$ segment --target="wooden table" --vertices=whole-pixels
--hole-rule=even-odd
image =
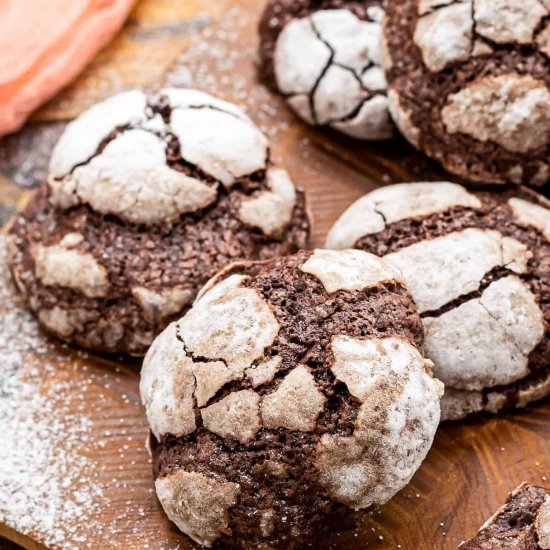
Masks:
[[[148,430],[138,396],[139,364],[91,355],[56,344],[38,332],[31,318],[6,293],[6,269],[0,264],[0,345],[0,423],[0,464],[15,469],[13,481],[0,471],[0,534],[28,549],[47,548],[187,549],[193,547],[165,518],[153,494],[149,460],[144,444]],[[312,244],[321,247],[328,228],[351,201],[377,186],[393,182],[442,179],[447,177],[402,140],[368,146],[329,132],[310,130],[291,115],[281,100],[255,81],[256,25],[263,3],[256,0],[141,0],[121,34],[73,85],[40,111],[20,134],[0,140],[0,225],[5,224],[45,174],[48,155],[65,123],[92,103],[115,92],[135,87],[156,89],[164,85],[192,86],[245,105],[254,119],[272,138],[274,158],[286,166],[296,183],[307,189],[315,220]],[[470,537],[515,486],[524,480],[544,485],[550,475],[550,403],[546,402],[523,412],[502,418],[478,417],[459,424],[444,425],[439,431],[434,447],[410,486],[383,508],[354,516],[350,524],[315,547],[323,549],[363,548],[421,550],[454,549],[462,539]],[[21,486],[17,507],[1,493],[3,481]]]

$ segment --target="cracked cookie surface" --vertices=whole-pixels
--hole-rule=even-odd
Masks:
[[[426,334],[426,356],[436,364],[434,375],[446,384],[446,392],[442,401],[443,419],[456,419],[478,411],[498,412],[511,407],[523,407],[550,394],[550,204],[543,197],[527,189],[508,187],[498,190],[469,190],[457,184],[441,182],[391,185],[372,192],[357,201],[344,213],[329,232],[326,246],[336,249],[354,247],[382,256],[401,273],[419,308]]]
[[[59,141],[52,156],[49,179],[13,223],[10,263],[18,287],[45,328],[63,340],[100,351],[143,354],[157,334],[189,308],[199,288],[217,271],[236,259],[265,259],[290,253],[305,245],[310,230],[303,192],[297,190],[286,172],[270,163],[268,141],[239,107],[195,90],[167,89],[151,97],[137,90],[117,95],[91,108],[69,125]]]
[[[157,495],[171,520],[193,540],[208,546],[221,541],[240,548],[290,548],[319,534],[326,516],[387,501],[409,481],[430,448],[439,419],[441,383],[431,378],[431,363],[422,358],[423,333],[420,316],[398,273],[379,258],[358,250],[339,251],[315,250],[277,260],[233,264],[206,285],[188,314],[160,335],[145,357],[140,390],[153,434],[151,438]],[[196,491],[204,492],[202,500],[196,497]],[[212,510],[205,518],[202,510]]]
[[[483,183],[522,183],[539,187],[550,179],[550,34],[550,4],[542,0],[529,0],[519,3],[512,0],[451,0],[447,1],[408,0],[388,4],[384,26],[382,51],[389,89],[389,107],[396,124],[411,143],[438,161],[449,171],[471,181]]]
[[[550,490],[530,484],[523,483],[509,495],[506,503],[488,520],[475,537],[459,546],[459,550],[493,550],[497,548],[505,548],[511,550],[550,550]]]
[[[260,74],[284,95],[290,107],[309,124],[327,126],[358,139],[381,140],[390,138],[395,130],[388,114],[387,83],[381,66],[380,37],[384,14],[381,1],[373,0],[365,2],[334,0],[301,0],[297,1],[273,0],[267,5],[260,24]]]

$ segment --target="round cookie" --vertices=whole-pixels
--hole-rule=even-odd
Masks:
[[[407,484],[430,448],[439,420],[442,385],[431,377],[431,363],[422,358],[423,329],[417,310],[397,273],[380,259],[359,250],[333,251],[315,250],[265,262],[234,264],[203,288],[193,307],[182,320],[169,326],[154,343],[144,361],[140,389],[150,426],[157,495],[169,518],[192,539],[208,547],[217,541],[230,542],[238,548],[291,548],[301,540],[311,541],[321,530],[326,514],[349,509],[360,509],[386,501]]]
[[[471,191],[452,183],[414,183],[383,187],[361,198],[344,213],[331,230],[327,239],[327,246],[334,249],[353,247],[380,255],[401,273],[419,308],[426,332],[426,354],[436,365],[434,375],[445,383],[446,389],[442,404],[443,419],[457,419],[477,411],[497,412],[514,407],[523,407],[550,394],[550,202],[526,188],[506,187]]]
[[[217,270],[238,259],[264,259],[292,253],[306,244],[309,228],[303,193],[295,188],[287,173],[271,164],[267,139],[239,107],[195,90],[166,89],[153,96],[136,90],[117,95],[95,106],[68,125],[52,154],[49,179],[12,225],[11,268],[18,287],[46,330],[65,341],[101,351],[143,355],[155,337],[174,319],[179,318],[191,304],[198,290]]]
[[[474,182],[499,184],[508,183],[522,183],[538,186],[550,180],[550,3],[546,0],[443,0],[404,0],[400,2],[387,2],[383,36],[383,57],[388,81],[390,110],[396,124],[411,143],[438,161],[449,171]]]
[[[264,80],[277,88],[297,115],[310,124],[330,127],[357,139],[372,140],[389,139],[395,132],[388,110],[387,83],[381,65],[380,39],[384,14],[381,0],[370,0],[363,2],[352,0],[270,0],[260,21],[260,73]]]

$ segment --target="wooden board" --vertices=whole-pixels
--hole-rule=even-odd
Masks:
[[[182,550],[194,547],[165,518],[153,494],[150,460],[145,449],[147,426],[138,396],[139,363],[91,355],[59,345],[42,336],[32,319],[10,294],[3,257],[0,252],[0,534],[28,549],[75,548]],[[256,0],[141,0],[118,40],[103,52],[79,80],[38,113],[20,134],[0,140],[0,224],[6,223],[33,185],[43,178],[49,152],[66,121],[97,100],[118,91],[138,86],[155,89],[165,84],[191,85],[244,105],[272,140],[274,157],[288,168],[294,180],[307,190],[315,221],[312,245],[321,247],[328,228],[352,200],[377,186],[391,182],[440,179],[446,176],[402,140],[368,146],[335,134],[308,129],[291,115],[281,100],[255,81],[256,24],[263,3]],[[409,487],[381,509],[355,515],[348,524],[315,547],[335,550],[356,548],[421,550],[454,549],[460,541],[474,534],[480,524],[501,504],[508,491],[524,480],[544,485],[550,475],[550,402],[543,403],[524,412],[501,418],[480,417],[440,428],[432,451]],[[17,494],[7,499],[4,483]]]

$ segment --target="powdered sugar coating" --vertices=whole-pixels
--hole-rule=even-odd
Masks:
[[[214,433],[222,437],[229,437],[234,438],[242,443],[246,443],[253,439],[256,435],[261,426],[259,404],[260,406],[260,398],[253,390],[243,390],[241,391],[232,393],[221,400],[201,410],[201,415],[205,428]]]
[[[362,401],[353,436],[346,438],[323,435],[319,444],[317,460],[322,482],[334,499],[355,509],[365,508],[375,503],[384,503],[398,490],[407,484],[428,452],[440,418],[439,399],[443,390],[442,385],[426,372],[425,361],[414,346],[407,342],[396,338],[362,340],[340,337],[333,341],[332,347],[335,358],[334,372],[348,387],[354,396]],[[391,388],[387,389],[388,378],[392,378]]]
[[[52,204],[64,209],[80,204],[88,204],[98,212],[115,215],[131,222],[149,224],[175,218],[184,213],[200,210],[217,201],[219,183],[229,189],[237,179],[266,168],[268,156],[268,140],[239,107],[195,90],[177,89],[164,89],[151,98],[137,90],[112,97],[92,107],[69,125],[55,149],[51,161],[49,182]],[[207,182],[172,168],[167,159],[168,141],[172,135],[177,139],[183,160],[199,168],[208,175],[216,179],[216,183]],[[166,103],[170,110],[170,118],[166,121],[157,109]]]
[[[158,437],[165,433],[169,433],[185,435],[193,432],[196,427],[193,398],[195,387],[195,381],[192,369],[193,363],[186,353],[183,345],[177,336],[177,325],[173,322],[154,342],[144,359],[140,383],[140,391],[142,400],[152,432]]]
[[[277,43],[275,54],[275,62],[277,82],[279,88],[283,94],[305,94],[312,90],[325,66],[329,62],[331,55],[330,48],[320,40],[309,18],[293,21],[285,27]],[[296,51],[304,52],[307,62],[296,65],[295,56]]]
[[[414,146],[418,148],[420,147],[420,137],[421,133],[419,128],[414,125],[411,113],[403,106],[398,93],[394,90],[390,88],[388,91],[388,106],[391,117],[403,136]],[[389,61],[386,67],[388,71],[389,68]]]
[[[252,123],[251,119],[248,117],[243,109],[235,104],[221,99],[199,90],[188,88],[163,88],[160,93],[167,98],[169,104],[172,109],[205,108],[212,108],[229,113],[247,122]]]
[[[477,207],[481,206],[479,199],[458,184],[443,182],[439,183],[414,183],[398,184],[380,188],[373,191],[355,201],[340,217],[330,230],[327,237],[326,246],[331,249],[341,249],[353,247],[359,239],[367,235],[380,232],[389,224],[409,218],[428,215],[454,206]]]
[[[445,392],[441,400],[441,418],[442,422],[447,421],[460,420],[473,413],[484,411],[484,396],[482,391],[476,391],[458,390],[454,388],[446,387]]]
[[[306,366],[300,364],[286,376],[276,391],[263,397],[261,404],[262,424],[269,429],[285,428],[295,431],[302,431],[306,432],[314,430],[317,418],[324,408],[326,400],[322,393],[318,390],[314,379]]]
[[[470,56],[481,55],[491,52],[490,42],[501,44],[529,44],[533,42],[535,31],[544,17],[548,15],[550,9],[537,0],[529,0],[519,3],[512,0],[462,0],[458,2],[419,2],[419,18],[413,39],[421,50],[424,63],[432,72],[438,72],[453,62],[467,60]],[[476,39],[475,35],[487,39],[489,43]]]
[[[544,235],[546,239],[550,240],[550,210],[543,207],[518,198],[511,198],[508,202],[517,221],[521,224],[533,227],[537,229]]]
[[[436,318],[424,318],[426,333],[426,352],[436,365],[435,375],[447,385],[458,389],[475,390],[512,383],[525,377],[528,373],[529,355],[543,338],[545,331],[544,319],[538,303],[527,285],[515,276],[509,276],[492,283],[483,293],[481,298],[469,301]],[[468,319],[467,324],[462,321]]]
[[[550,140],[550,92],[544,82],[537,80],[530,76],[520,76],[512,74],[479,79],[448,98],[446,106],[441,111],[442,120],[448,132],[452,134],[459,133],[467,134],[480,141],[493,141],[512,152],[523,153],[540,148],[548,144]]]
[[[317,87],[314,94],[318,124],[323,125],[329,124],[333,121],[338,121],[344,119],[356,109],[358,102],[362,100],[365,94],[362,89],[362,84],[353,73],[338,65],[332,65],[327,70]]]
[[[212,108],[196,109],[175,109],[172,114],[171,125],[173,133],[177,136],[180,143],[182,155],[184,159],[200,168],[223,183],[226,188],[230,188],[237,178],[253,173],[266,167],[268,152],[268,140],[262,132],[249,122],[239,117]]]
[[[49,246],[37,245],[32,251],[37,276],[44,285],[66,287],[80,292],[89,298],[100,298],[107,294],[109,287],[109,281],[105,268],[90,254],[79,251],[61,241],[59,244]]]
[[[287,102],[292,109],[305,121],[309,124],[314,125],[315,121],[314,115],[311,107],[311,103],[308,94],[295,94],[287,98]]]
[[[203,407],[215,396],[218,390],[235,378],[235,374],[231,371],[223,361],[211,361],[205,362],[194,360],[192,368],[196,386],[195,391],[195,397],[198,407]]]
[[[380,69],[381,59],[380,45],[382,10],[376,8],[367,12],[369,20],[363,21],[347,9],[319,10],[304,18],[291,20],[279,34],[274,53],[274,68],[278,87],[287,97],[288,102],[298,115],[311,124],[327,125],[355,138],[377,140],[390,138],[393,133],[393,127],[390,120],[385,95],[387,84],[383,73]]]
[[[474,0],[474,17],[476,28],[476,32],[491,41],[498,43],[511,43],[528,44],[532,42],[534,33],[543,17],[547,16],[549,11],[548,6],[544,6],[540,0],[527,0],[520,2],[513,0]]]
[[[339,10],[321,10],[312,14],[311,18],[315,31],[320,35],[324,42],[329,44],[331,49],[334,53],[334,63],[350,68],[356,71],[361,71],[372,62],[379,64],[380,60],[379,40],[380,36],[380,21],[360,21],[350,10],[343,9]]]
[[[260,228],[265,235],[276,237],[280,235],[291,221],[296,201],[296,190],[286,171],[281,169],[271,168],[267,172],[267,179],[269,190],[261,191],[249,198],[243,198],[238,216],[243,223]]]
[[[384,95],[376,95],[365,101],[354,119],[343,122],[333,122],[331,127],[356,139],[369,140],[373,136],[381,133],[381,129],[393,125],[389,113],[389,105],[388,98]]]
[[[99,316],[96,312],[92,312],[88,310],[80,308],[73,308],[70,310],[63,309],[57,306],[50,309],[40,309],[38,312],[38,319],[43,326],[56,336],[62,339],[71,336],[75,331],[83,329],[87,323],[97,321]]]
[[[184,435],[195,430],[193,398],[201,408],[229,381],[243,378],[247,369],[262,356],[265,349],[272,343],[278,332],[279,326],[268,306],[254,290],[239,286],[246,279],[239,275],[232,275],[200,296],[186,316],[177,323],[169,326],[155,342],[145,358],[142,371],[141,392],[153,433],[158,437],[167,433]],[[246,440],[249,436],[238,433],[239,426],[247,435],[249,422],[240,422],[251,410],[251,401],[247,393],[240,408],[240,402],[227,401],[225,405],[217,404],[209,410],[205,410],[206,419],[213,431],[222,431],[224,435]],[[238,414],[231,420],[228,416],[228,407],[237,410]],[[226,415],[228,424],[222,424]]]
[[[393,371],[403,374],[409,370],[418,367],[417,363],[424,361],[419,355],[418,350],[407,342],[394,337],[384,339],[356,340],[341,336],[332,341],[332,348],[335,360],[332,370],[338,380],[344,383],[352,395],[362,402],[366,400],[371,393],[375,391],[381,380],[385,379]]]
[[[221,535],[230,533],[228,522],[228,510],[236,501],[240,492],[239,488],[236,484],[228,483],[221,483],[200,474],[180,470],[164,478],[156,479],[155,486],[157,495],[167,515],[179,528],[196,542],[204,546],[210,547]]]
[[[179,287],[168,288],[156,291],[151,290],[144,287],[132,287],[132,294],[139,303],[147,319],[153,320],[167,318],[183,310],[193,299],[194,293],[191,289]]]
[[[110,97],[106,100],[91,107],[68,125],[55,147],[52,153],[49,170],[53,177],[63,177],[70,173],[75,167],[84,163],[94,156],[101,143],[110,133],[114,128],[137,124],[144,120],[147,101],[145,94],[138,90],[133,90]]]
[[[504,237],[497,231],[470,228],[444,236],[419,242],[384,257],[387,262],[401,272],[408,287],[415,298],[421,313],[436,310],[455,299],[479,289],[482,280],[487,273],[499,266],[506,267],[517,273],[524,273],[531,254],[527,247],[515,239]]]
[[[518,392],[517,405],[520,408],[524,408],[531,403],[539,401],[549,396],[550,394],[550,378],[543,378],[538,380],[524,388],[520,388]]]
[[[204,208],[215,201],[217,197],[217,190],[215,186],[208,185],[199,180],[172,169],[166,165],[166,143],[159,137],[143,130],[130,130],[121,134],[108,144],[101,153],[94,157],[87,163],[75,168],[70,177],[59,179],[51,178],[52,202],[62,208],[68,208],[81,203],[89,204],[93,209],[104,214],[113,214],[121,218],[137,223],[152,223]]]
[[[391,268],[391,266],[376,256],[357,250],[346,250],[338,251],[317,249],[301,268],[303,272],[314,276],[320,280],[328,292],[332,293],[341,290],[361,290],[387,281],[400,281],[401,277],[399,272]]]
[[[246,370],[246,374],[254,388],[266,383],[271,382],[282,363],[282,358],[277,356],[265,361],[261,361],[256,365],[254,365]]]
[[[232,275],[201,296],[190,311],[179,323],[179,334],[189,354],[213,360],[219,359],[226,363],[230,370],[240,375],[258,359],[262,356],[265,349],[272,344],[278,333],[279,326],[269,306],[260,296],[257,291],[240,286],[245,278],[239,275]]]
[[[471,0],[464,2],[453,3],[439,8],[420,18],[417,24],[414,36],[414,41],[421,51],[424,63],[431,71],[436,72],[446,67],[448,63],[467,59],[470,55],[473,36],[473,22],[471,18]]]

